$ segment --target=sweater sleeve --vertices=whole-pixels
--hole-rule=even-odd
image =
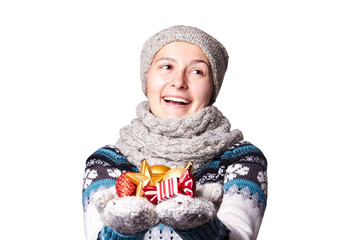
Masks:
[[[83,185],[82,199],[84,214],[84,219],[86,239],[89,240],[97,240],[101,235],[101,239],[107,240],[114,239],[112,240],[129,239],[139,239],[139,236],[128,236],[122,235],[107,227],[104,227],[97,210],[91,200],[93,193],[102,189],[109,188],[115,192],[115,184],[117,179],[122,173],[127,171],[138,172],[138,169],[129,163],[116,147],[108,145],[97,150],[87,159],[86,164]]]
[[[237,240],[256,240],[266,206],[267,196],[267,162],[265,157],[259,149],[250,143],[243,141],[236,144],[225,152],[221,157],[219,161],[214,161],[201,171],[197,176],[199,184],[205,184],[208,182],[223,182],[224,194],[221,205],[217,214],[218,222],[216,228],[225,228],[227,234],[223,238],[227,238]],[[219,235],[217,239],[223,239]],[[209,228],[214,230],[214,227]]]
[[[267,161],[261,150],[248,142],[240,142],[222,155],[220,171],[223,174],[224,190],[225,191],[222,203],[218,213],[218,217],[227,227],[230,231],[230,239],[236,239],[253,240],[257,238],[258,233],[266,207],[267,195]]]

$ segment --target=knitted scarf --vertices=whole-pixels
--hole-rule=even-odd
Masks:
[[[148,102],[141,102],[137,108],[137,118],[133,120],[130,125],[123,127],[120,131],[120,137],[116,144],[124,156],[127,157],[128,161],[140,169],[142,159],[146,159],[150,166],[159,164],[171,167],[184,167],[191,160],[193,164],[193,172],[197,172],[217,156],[221,154],[234,143],[243,139],[242,133],[238,129],[230,131],[231,126],[227,118],[214,106],[209,106],[189,115],[179,118],[160,118],[153,115],[150,110]]]

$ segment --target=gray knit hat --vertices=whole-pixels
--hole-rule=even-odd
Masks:
[[[148,39],[145,43],[142,49],[140,71],[143,91],[146,96],[146,84],[148,72],[152,63],[153,59],[158,51],[164,46],[172,42],[177,42],[177,41],[190,43],[199,47],[205,54],[210,62],[211,74],[214,85],[214,88],[210,104],[214,103],[221,87],[228,64],[228,55],[226,50],[222,44],[210,35],[201,30],[194,27],[181,25],[179,26],[173,26],[163,30]]]

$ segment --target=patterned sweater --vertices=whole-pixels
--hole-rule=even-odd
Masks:
[[[128,162],[128,161],[115,146],[106,146],[98,150],[87,159],[84,180],[82,200],[83,204],[86,235],[88,240],[93,240],[150,239],[232,239],[241,240],[256,239],[261,224],[267,201],[267,162],[265,157],[259,149],[247,141],[242,141],[237,143],[222,154],[213,160],[206,166],[198,172],[193,173],[197,184],[205,184],[209,182],[218,182],[222,184],[224,188],[224,195],[216,218],[205,226],[199,227],[188,232],[182,232],[176,231],[170,227],[161,224],[142,233],[130,236],[121,234],[103,225],[99,215],[94,205],[91,200],[91,194],[100,189],[114,187],[117,178],[125,171],[139,172],[139,170]]]

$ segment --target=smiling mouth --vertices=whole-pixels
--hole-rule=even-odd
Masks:
[[[190,103],[190,101],[180,98],[172,97],[163,97],[164,100],[168,103],[173,103],[177,104],[186,105]]]

